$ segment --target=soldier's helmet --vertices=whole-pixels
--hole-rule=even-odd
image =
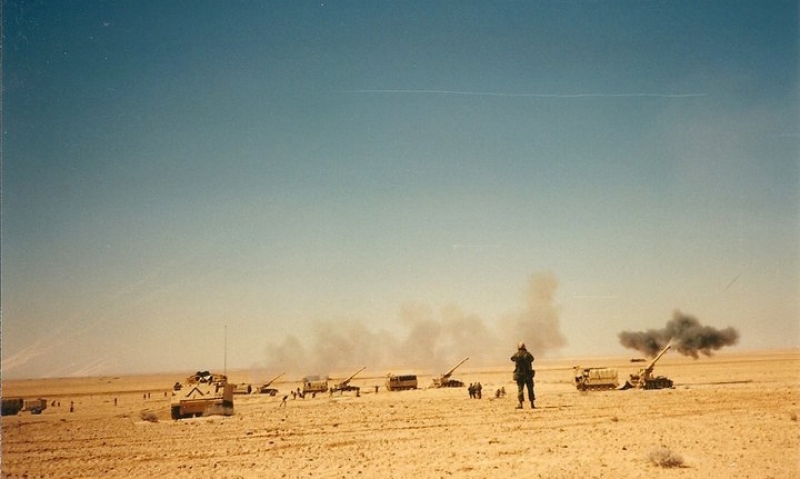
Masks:
[[[523,350],[521,349],[526,349],[525,343],[521,341],[518,344],[518,349]]]

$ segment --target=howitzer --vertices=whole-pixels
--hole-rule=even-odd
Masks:
[[[349,385],[350,381],[358,374],[367,367],[363,367],[357,371],[349,377],[338,384],[331,389],[331,392],[342,391],[352,391],[350,390],[360,391],[360,387]]]
[[[637,388],[642,389],[657,389],[672,388],[673,381],[663,376],[654,377],[652,373],[656,364],[659,360],[672,346],[670,342],[651,360],[645,368],[640,369],[637,374],[631,374],[629,379],[621,389]]]
[[[270,387],[272,383],[281,377],[286,373],[284,372],[278,375],[272,379],[268,381],[259,387],[259,393],[264,394],[268,394],[274,396],[277,394],[278,390]]]
[[[464,383],[460,381],[451,379],[450,378],[453,372],[465,362],[470,358],[467,357],[462,360],[454,367],[444,374],[437,378],[433,378],[433,387],[437,388],[450,387],[463,387]]]

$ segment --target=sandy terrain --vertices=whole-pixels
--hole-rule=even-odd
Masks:
[[[9,478],[127,478],[136,477],[205,478],[287,478],[362,477],[401,478],[457,477],[462,478],[512,477],[517,478],[800,478],[800,406],[800,351],[723,354],[695,360],[668,353],[659,363],[655,372],[675,380],[674,389],[650,391],[634,390],[581,393],[572,385],[572,367],[577,360],[537,360],[537,409],[516,410],[515,388],[508,368],[489,370],[460,369],[452,376],[466,382],[480,381],[484,387],[483,400],[469,399],[466,389],[424,389],[400,392],[374,391],[374,385],[384,383],[378,375],[358,377],[351,384],[363,387],[361,397],[350,394],[291,400],[281,408],[281,396],[235,396],[235,414],[173,421],[169,417],[169,399],[163,395],[183,374],[111,378],[57,379],[3,382],[3,396],[43,397],[61,403],[36,416],[26,412],[2,418],[2,476]],[[626,358],[582,359],[581,365],[617,367],[624,376],[638,368]],[[683,464],[677,467],[658,466],[650,459],[660,452]],[[300,386],[296,381],[275,384],[283,392]],[[493,391],[504,386],[509,393],[505,398],[493,399]],[[232,381],[247,380],[249,373],[230,373]],[[142,421],[142,412],[157,414],[158,421]],[[431,377],[420,376],[420,385],[427,388]]]

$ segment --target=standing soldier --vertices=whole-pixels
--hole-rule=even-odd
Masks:
[[[511,357],[511,361],[515,362],[515,369],[513,373],[513,377],[517,384],[518,388],[518,398],[519,404],[516,409],[522,409],[524,400],[524,390],[527,386],[528,395],[531,405],[531,409],[535,408],[535,400],[533,379],[535,374],[532,365],[534,358],[532,354],[528,352],[524,343],[520,342],[518,345],[518,351]]]

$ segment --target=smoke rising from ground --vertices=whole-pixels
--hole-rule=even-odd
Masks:
[[[649,356],[654,356],[671,341],[673,349],[683,354],[697,359],[701,353],[706,356],[711,356],[713,351],[721,349],[722,347],[734,345],[738,342],[739,334],[737,330],[731,327],[721,330],[702,325],[695,317],[684,314],[676,310],[664,329],[659,330],[651,329],[641,332],[624,331],[619,334],[620,343],[625,347],[635,349]]]
[[[366,322],[348,319],[316,322],[313,332],[306,337],[288,336],[281,343],[268,345],[265,368],[270,371],[284,371],[301,375],[353,371],[365,366],[369,369],[403,368],[412,369],[421,368],[443,373],[456,365],[461,359],[468,357],[471,366],[504,364],[513,353],[517,342],[524,341],[535,356],[565,346],[566,340],[560,331],[559,309],[555,302],[555,295],[558,285],[557,278],[549,273],[531,275],[524,297],[524,306],[520,311],[508,314],[494,322],[488,322],[476,315],[467,313],[452,304],[437,311],[427,305],[410,303],[402,306],[398,321],[400,334],[371,329]]]

